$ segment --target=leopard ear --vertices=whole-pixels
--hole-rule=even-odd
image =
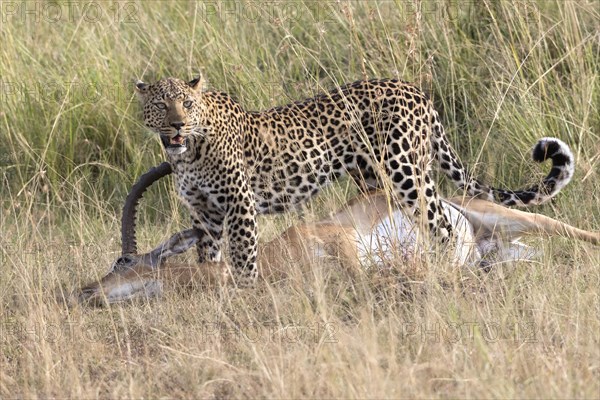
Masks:
[[[199,92],[203,91],[205,89],[206,81],[203,76],[200,73],[197,77],[188,82],[188,84],[194,91]]]
[[[147,94],[148,94],[149,88],[150,85],[138,79],[135,83],[135,89],[137,94],[140,99],[140,100],[144,101]]]

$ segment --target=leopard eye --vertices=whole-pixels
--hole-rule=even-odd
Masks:
[[[166,104],[161,102],[156,102],[158,103],[154,103],[154,106],[158,108],[160,110],[166,110],[167,108]]]
[[[191,108],[192,104],[192,101],[191,100],[187,100],[183,102],[183,106],[186,108]]]

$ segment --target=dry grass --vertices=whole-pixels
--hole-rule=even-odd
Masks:
[[[20,14],[22,3],[2,2],[0,145],[1,208],[0,238],[0,397],[42,397],[333,398],[463,397],[508,398],[600,398],[600,254],[597,248],[561,239],[534,241],[546,250],[541,262],[506,265],[487,274],[448,270],[441,259],[414,270],[397,262],[394,272],[353,275],[334,265],[307,266],[296,279],[244,291],[219,290],[167,294],[163,299],[102,309],[66,308],[55,300],[55,288],[70,290],[103,274],[118,253],[119,210],[134,177],[163,158],[157,141],[142,128],[130,81],[137,76],[150,80],[167,75],[189,77],[200,66],[216,88],[234,93],[248,108],[255,109],[305,97],[322,88],[367,76],[398,76],[416,82],[431,93],[462,158],[471,165],[479,161],[481,174],[494,184],[515,187],[540,175],[542,168],[529,166],[527,150],[539,136],[558,136],[571,145],[577,158],[577,176],[554,203],[537,210],[586,229],[600,230],[599,179],[600,151],[600,15],[595,2],[276,2],[255,11],[260,3],[247,1],[224,3],[119,2],[94,4],[100,14],[83,14],[84,2],[52,9],[41,3],[27,3],[32,13]],[[188,223],[167,181],[147,194],[140,226],[140,241],[146,249]],[[348,186],[342,184],[314,202],[313,212],[322,214],[347,197]],[[261,237],[270,238],[293,221],[293,216],[260,219]]]

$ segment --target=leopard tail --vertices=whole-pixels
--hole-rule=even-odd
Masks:
[[[433,134],[432,151],[442,170],[459,188],[466,190],[468,195],[494,202],[500,205],[525,207],[544,203],[551,199],[571,181],[574,173],[574,157],[568,145],[559,139],[550,137],[542,138],[537,142],[532,151],[532,160],[540,163],[550,159],[553,163],[550,171],[540,183],[521,190],[512,190],[491,187],[474,178],[462,164],[458,156],[448,142],[437,114],[433,111],[432,126]]]

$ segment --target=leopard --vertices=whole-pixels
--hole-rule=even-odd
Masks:
[[[446,216],[432,176],[431,165],[436,162],[440,170],[467,195],[504,205],[525,207],[546,202],[562,189],[572,174],[570,158],[561,154],[554,140],[539,140],[531,156],[538,163],[552,157],[552,170],[540,182],[524,189],[515,191],[490,186],[473,176],[463,164],[448,140],[439,115],[428,95],[413,84],[395,78],[359,80],[304,100],[259,111],[248,111],[233,96],[221,91],[209,90],[203,74],[188,81],[170,76],[149,84],[138,79],[135,89],[140,100],[145,126],[159,137],[175,177],[175,184],[180,200],[190,211],[192,228],[198,236],[196,246],[199,263],[221,262],[224,239],[226,234],[232,275],[236,284],[241,287],[253,286],[257,276],[257,215],[287,212],[300,207],[332,183],[349,176],[363,190],[385,189],[415,221],[419,221],[433,238],[443,243],[452,239],[453,227]]]

